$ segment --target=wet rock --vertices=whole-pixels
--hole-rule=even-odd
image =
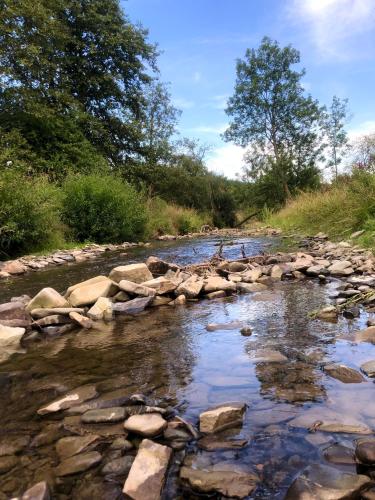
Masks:
[[[237,467],[233,464],[222,462],[214,465],[205,467],[204,470],[195,469],[185,466],[180,469],[180,478],[188,483],[192,489],[202,493],[214,493],[222,495],[226,497],[243,498],[249,496],[256,487],[259,477],[255,474]]]
[[[19,459],[17,457],[10,455],[12,456],[0,456],[0,475],[6,473],[15,467],[19,463]]]
[[[219,291],[217,291],[206,294],[205,297],[206,298],[210,300],[218,299],[221,298],[226,297],[226,292],[223,290]]]
[[[9,303],[0,304],[0,324],[4,320],[28,320],[29,316],[25,309],[24,303],[20,302],[7,302]]]
[[[207,435],[199,440],[198,443],[199,448],[208,451],[224,450],[237,449],[242,449],[248,444],[248,440],[244,439],[229,439],[224,437],[220,439],[220,436],[212,435]]]
[[[310,383],[295,383],[292,388],[284,387],[277,387],[275,391],[275,396],[279,399],[290,403],[311,401],[315,401],[323,398],[325,394],[324,388]]]
[[[203,281],[196,275],[192,275],[192,276],[179,285],[175,291],[176,295],[184,295],[188,299],[192,299],[197,297],[201,291],[203,287]]]
[[[255,269],[249,270],[241,274],[242,282],[249,283],[253,283],[257,281],[261,276],[262,274],[262,270],[258,268],[259,269]]]
[[[20,342],[22,338],[25,333],[25,328],[4,326],[0,324],[0,363],[4,361],[9,358],[12,354],[20,351],[21,347]]]
[[[324,371],[330,376],[344,383],[360,383],[365,381],[364,377],[357,371],[344,365],[334,364],[329,364],[324,367]]]
[[[35,436],[32,441],[30,447],[38,447],[48,445],[53,443],[59,439],[62,435],[62,427],[60,423],[55,424],[50,424],[43,428],[40,433]]]
[[[247,406],[243,403],[227,403],[212,408],[200,414],[199,421],[200,431],[206,433],[212,433],[242,424],[243,416]]]
[[[348,319],[352,319],[360,317],[360,311],[359,307],[354,306],[348,308],[343,311],[343,316]]]
[[[70,316],[68,315],[72,312],[77,312],[81,314],[85,313],[83,308],[74,308],[68,307],[66,308],[49,308],[33,309],[30,313],[33,318],[39,319],[50,316],[57,315]]]
[[[116,314],[122,314],[133,315],[138,314],[144,311],[147,306],[150,305],[153,300],[153,295],[148,297],[142,297],[136,298],[126,302],[120,302],[113,304],[113,312]]]
[[[112,314],[112,302],[106,297],[99,297],[95,303],[89,310],[86,315],[91,319],[96,321],[101,320],[102,320],[105,314]]]
[[[154,256],[150,256],[146,261],[146,264],[149,270],[152,274],[152,275],[156,275],[158,276],[163,275],[169,271],[170,269],[174,270],[178,270],[179,266],[175,264],[170,264]]]
[[[59,465],[55,470],[56,475],[61,477],[83,472],[100,463],[102,458],[100,452],[93,451],[73,456],[63,461]]]
[[[71,319],[68,317],[70,316],[60,315],[55,314],[53,315],[46,316],[33,322],[33,326],[43,327],[48,326],[56,325],[67,324],[71,323]]]
[[[227,293],[232,293],[236,291],[236,284],[221,277],[217,276],[213,276],[208,278],[204,281],[204,285],[203,288],[205,293],[209,293],[217,291],[224,291]]]
[[[241,282],[236,284],[236,288],[239,293],[252,293],[259,292],[263,291],[267,289],[267,286],[261,283],[243,283]]]
[[[47,336],[52,337],[65,334],[77,328],[77,324],[73,323],[69,323],[69,324],[54,326],[43,327],[41,330],[43,334]]]
[[[70,293],[68,298],[70,303],[73,307],[77,307],[89,305],[93,304],[97,301],[99,297],[109,297],[113,295],[118,291],[118,287],[110,279],[106,278],[94,283],[81,286],[76,288]]]
[[[89,410],[109,408],[119,407],[131,403],[131,397],[128,390],[120,388],[100,395],[97,399],[91,400],[85,403],[75,407],[68,411],[67,413],[82,414]],[[101,391],[103,386],[100,386]]]
[[[325,449],[323,454],[325,459],[329,462],[337,464],[355,464],[354,455],[354,450],[345,446],[337,444],[334,444]]]
[[[142,263],[136,264],[131,264],[123,266],[119,266],[113,269],[112,270],[109,275],[109,278],[117,283],[118,283],[122,280],[128,280],[128,281],[140,284],[153,279],[153,277],[149,269],[146,264]]]
[[[42,289],[28,304],[25,309],[30,312],[35,309],[44,308],[64,308],[69,307],[69,304],[65,298],[52,288],[47,287]]]
[[[112,443],[110,447],[110,449],[117,450],[122,450],[120,451],[126,452],[132,450],[134,447],[132,443],[130,441],[123,437],[117,437]]]
[[[270,349],[258,349],[258,350],[250,352],[249,355],[250,360],[255,363],[283,363],[288,361],[288,358],[278,351]]]
[[[173,299],[172,298],[167,296],[162,296],[158,295],[154,297],[153,300],[150,305],[152,307],[157,307],[170,304],[171,303]]]
[[[130,470],[134,461],[135,457],[127,455],[129,456],[123,456],[112,460],[107,463],[102,467],[101,472],[103,475],[124,476],[128,476]]]
[[[240,329],[240,332],[242,336],[250,336],[252,335],[252,331],[250,327],[245,326]]]
[[[352,498],[356,498],[365,485],[370,484],[370,478],[366,476],[343,472],[333,467],[316,464],[312,464],[303,471],[292,484],[287,493],[285,500],[339,500]]]
[[[233,321],[229,323],[211,323],[206,326],[206,330],[208,331],[229,330],[236,330],[240,328],[243,324],[242,322],[238,321]]]
[[[67,458],[78,454],[84,451],[86,451],[89,446],[98,441],[99,436],[89,434],[84,436],[70,436],[61,438],[56,444],[56,451],[60,458],[61,461]]]
[[[47,482],[46,481],[42,481],[34,485],[26,491],[24,493],[22,496],[21,500],[50,500],[51,496],[50,495],[50,490]]]
[[[177,284],[170,280],[165,277],[161,276],[162,277],[155,278],[146,282],[142,283],[143,286],[155,290],[155,291],[157,295],[161,295],[173,292],[177,287]]]
[[[338,316],[338,310],[333,306],[328,306],[323,308],[316,313],[316,318],[319,319],[329,321],[336,321]]]
[[[363,330],[356,332],[355,337],[355,341],[358,342],[366,342],[375,344],[375,326],[371,326]]]
[[[159,435],[167,426],[167,422],[161,415],[157,413],[153,414],[133,415],[127,419],[124,424],[124,427],[127,431],[147,437],[151,437]]]
[[[9,434],[4,436],[0,437],[0,457],[17,454],[18,453],[28,446],[30,440],[29,436],[18,436]]]
[[[288,422],[288,425],[292,427],[318,430],[324,432],[356,434],[372,434],[372,430],[364,423],[349,416],[334,412],[334,411],[327,408],[322,408],[318,409],[312,408],[305,411],[303,414]]]
[[[357,444],[355,451],[355,455],[358,461],[359,462],[365,465],[373,466],[375,463],[375,439],[361,439]]]
[[[169,304],[174,305],[178,306],[181,305],[185,305],[187,301],[187,299],[185,295],[183,294],[179,294],[174,301]]]
[[[97,396],[98,394],[94,385],[85,385],[78,388],[69,392],[65,395],[55,400],[46,406],[41,408],[36,412],[40,415],[45,415],[50,413],[54,413],[71,407],[80,404]]]
[[[127,437],[127,433],[124,428],[122,422],[118,423],[91,424],[85,424],[81,422],[81,416],[69,416],[64,418],[63,423],[63,428],[69,432],[77,435],[84,436],[90,434],[94,434],[104,438],[109,438],[113,439],[117,437]]]
[[[178,424],[178,423],[169,422],[166,429],[164,431],[164,438],[167,440],[187,441],[191,440],[192,437],[190,433],[186,429],[182,428]]]
[[[360,368],[366,376],[371,377],[375,377],[375,360],[371,360],[362,364]]]
[[[69,314],[69,318],[79,325],[80,327],[85,329],[89,329],[93,327],[93,322],[91,319],[84,316],[76,312],[72,312]]]
[[[123,489],[124,494],[135,500],[158,500],[160,499],[168,467],[172,452],[170,448],[153,442],[144,438],[140,446],[136,457],[131,468]]]
[[[96,409],[90,410],[83,414],[81,419],[83,423],[95,423],[116,422],[123,421],[125,418],[127,413],[124,407],[114,407],[112,408],[100,409]]]

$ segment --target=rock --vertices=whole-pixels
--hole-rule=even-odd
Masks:
[[[324,276],[328,271],[324,265],[313,265],[309,267],[308,267],[306,271],[306,273],[307,275],[316,277],[322,275]]]
[[[102,320],[106,313],[107,314],[112,314],[112,302],[106,297],[99,297],[95,303],[89,310],[86,315],[91,319],[96,321],[101,320]]]
[[[250,359],[252,362],[259,363],[283,363],[288,361],[288,358],[278,351],[270,349],[259,349],[249,353]]]
[[[153,296],[157,293],[156,292],[153,288],[150,288],[141,284],[134,283],[127,280],[121,280],[118,285],[120,289],[128,293],[145,297]]]
[[[354,450],[345,446],[337,444],[333,444],[324,450],[323,456],[328,462],[338,464],[355,464],[354,455]]]
[[[19,461],[20,460],[16,457],[12,455],[8,456],[0,456],[0,475],[6,473],[18,465]]]
[[[75,322],[80,326],[85,329],[89,329],[93,327],[93,321],[90,319],[76,312],[72,312],[69,314],[69,318]]]
[[[257,281],[261,276],[262,274],[262,270],[258,268],[256,269],[249,270],[241,274],[242,280],[242,282],[249,283],[253,283]]]
[[[102,458],[99,452],[94,451],[72,456],[63,461],[55,470],[57,476],[61,477],[78,473],[83,472],[96,465],[100,462]]]
[[[25,333],[25,328],[4,326],[0,324],[0,363],[4,361],[9,358],[12,354],[20,351],[21,346],[20,341]]]
[[[305,469],[294,481],[290,487],[286,495],[285,500],[341,500],[359,497],[360,491],[371,481],[369,477],[341,471],[335,468],[318,464],[312,464]]]
[[[30,440],[29,436],[19,435],[15,435],[9,434],[11,435],[5,435],[0,438],[0,457],[12,455],[16,454],[22,451],[26,447],[28,446]]]
[[[50,500],[51,496],[50,495],[50,490],[47,482],[45,481],[41,481],[34,485],[26,491],[24,493],[21,498],[21,500]]]
[[[117,437],[112,443],[110,447],[111,450],[120,450],[124,452],[129,451],[134,448],[133,444],[130,441],[123,437]]]
[[[259,283],[245,283],[241,282],[236,284],[236,288],[239,293],[252,293],[259,292],[263,291],[267,289],[267,286],[263,284]]]
[[[199,448],[208,451],[224,450],[235,449],[242,449],[248,444],[248,440],[244,439],[231,439],[221,438],[218,436],[212,435],[208,435],[198,440],[198,444]]]
[[[156,413],[148,413],[150,414],[134,415],[127,419],[124,424],[124,427],[127,431],[147,437],[151,437],[156,436],[162,433],[167,426],[167,422],[160,414]]]
[[[336,321],[338,317],[338,311],[336,307],[332,306],[328,306],[316,312],[316,318],[319,319],[327,321]]]
[[[360,383],[365,381],[364,377],[357,371],[344,365],[334,364],[329,364],[324,367],[324,371],[330,376],[334,378],[339,380],[344,383]]]
[[[282,267],[278,265],[274,265],[271,270],[271,274],[270,275],[273,280],[281,280],[282,276],[283,276],[284,272]]]
[[[238,498],[247,498],[253,492],[260,478],[255,474],[237,467],[233,464],[222,462],[217,464],[205,467],[204,470],[195,469],[187,466],[183,466],[180,471],[180,478],[185,481],[195,490],[202,493],[216,493],[225,497]]]
[[[244,324],[240,321],[233,321],[229,323],[211,323],[206,326],[206,330],[208,331],[229,330],[235,330],[241,328]]]
[[[150,305],[153,300],[153,295],[148,297],[141,297],[133,299],[127,302],[120,302],[113,304],[112,310],[116,314],[123,314],[134,315],[143,312],[148,305]]]
[[[10,261],[6,262],[4,268],[3,266],[2,271],[11,275],[16,275],[23,274],[27,271],[27,267],[20,263],[20,262],[16,260],[14,261]]]
[[[196,298],[199,294],[203,287],[203,281],[197,275],[193,275],[178,286],[175,292],[177,296],[178,295],[184,295],[188,299]]]
[[[350,239],[355,239],[362,235],[366,231],[362,230],[358,230],[358,231],[352,233],[350,237]]]
[[[221,277],[217,276],[218,277],[214,276],[207,278],[204,282],[203,288],[205,293],[210,293],[216,291],[224,291],[228,293],[236,292],[236,284]]]
[[[95,283],[82,286],[76,288],[70,293],[69,297],[69,301],[72,306],[77,307],[81,306],[90,305],[96,302],[99,297],[109,297],[113,295],[117,292],[118,288],[110,279],[106,278]]]
[[[42,289],[28,304],[25,309],[29,312],[35,309],[42,308],[54,308],[58,307],[62,308],[69,307],[69,304],[65,298],[52,288],[46,288]]]
[[[46,316],[37,320],[33,322],[33,326],[43,327],[48,326],[55,325],[68,324],[72,322],[69,316],[55,314],[53,315]]]
[[[73,291],[77,289],[82,287],[96,284],[102,281],[107,281],[108,279],[106,276],[100,275],[89,279],[82,282],[77,283],[69,287],[65,295],[66,298],[70,298],[69,297]]]
[[[343,316],[348,319],[352,319],[360,317],[360,311],[359,307],[355,306],[353,306],[348,308],[343,311]]]
[[[71,407],[80,404],[97,396],[98,394],[94,385],[85,385],[78,388],[69,392],[63,396],[55,400],[46,406],[40,408],[37,412],[40,415],[45,415],[50,413],[54,413]]]
[[[186,296],[183,294],[179,295],[178,296],[174,301],[170,303],[177,306],[184,305],[186,304],[187,300]]]
[[[83,423],[98,423],[113,422],[117,422],[125,420],[127,412],[125,408],[121,407],[112,407],[114,408],[97,409],[89,410],[83,414],[81,419]]]
[[[368,466],[373,466],[375,463],[375,438],[369,439],[364,438],[358,441],[355,451],[355,455],[357,460],[361,463]]]
[[[109,275],[109,278],[118,284],[122,280],[127,280],[139,284],[146,282],[153,279],[153,277],[147,265],[143,263],[137,264],[131,264],[123,266],[119,266],[113,269],[112,270]]]
[[[375,326],[371,326],[363,330],[356,332],[355,337],[355,341],[358,342],[367,342],[375,344]]]
[[[50,424],[42,428],[41,432],[34,437],[30,445],[32,447],[36,448],[41,446],[45,446],[53,443],[57,441],[62,435],[62,427],[60,423],[55,424]]]
[[[130,300],[130,296],[122,290],[120,291],[112,297],[112,301],[113,300],[116,302],[125,302]]]
[[[7,302],[9,303],[0,304],[0,323],[3,320],[29,320],[29,316],[25,309],[25,305],[21,302]]]
[[[124,476],[128,476],[130,470],[134,461],[134,456],[122,456],[118,458],[114,459],[110,461],[102,467],[101,472],[103,475]]]
[[[158,500],[160,499],[168,467],[172,452],[170,448],[153,442],[145,438],[139,447],[137,455],[130,470],[128,477],[124,485],[123,492],[126,495],[135,500]]]
[[[306,410],[303,414],[288,422],[288,425],[292,427],[309,429],[313,428],[323,432],[357,434],[372,434],[372,430],[367,425],[362,422],[343,414],[334,412],[334,411],[327,408],[321,408],[320,410],[313,408]]]
[[[157,295],[161,295],[173,292],[177,287],[177,284],[170,280],[162,276],[142,283],[142,285],[148,288],[154,289]]]
[[[167,305],[172,302],[173,299],[170,297],[164,296],[160,296],[158,295],[154,297],[150,305],[152,306],[150,307],[157,307],[165,305]]]
[[[245,327],[247,326],[240,328],[240,332],[242,336],[250,336],[252,335],[252,331],[250,327]]]
[[[371,360],[362,364],[360,368],[365,375],[369,377],[375,377],[375,360]]]
[[[200,431],[206,433],[211,433],[220,431],[228,428],[237,426],[242,423],[243,416],[247,406],[243,403],[226,403],[228,404],[223,404],[210,409],[200,414],[199,420],[200,422]]]
[[[229,272],[233,273],[240,272],[247,270],[248,267],[247,264],[243,263],[244,262],[233,261],[228,264],[228,268]]]
[[[98,441],[99,436],[90,434],[83,436],[70,436],[61,438],[56,444],[56,451],[60,458],[61,461],[67,458],[78,454],[84,451],[86,451],[89,446]]]
[[[365,500],[375,500],[375,486],[369,489],[366,489],[366,491],[361,492],[362,499]]]
[[[75,329],[78,326],[74,323],[69,324],[54,326],[43,327],[42,329],[42,333],[48,336],[53,337],[55,336],[64,334],[69,332]]]
[[[217,291],[206,294],[205,297],[206,298],[210,300],[218,299],[221,298],[226,297],[226,292],[222,290],[218,291]]]
[[[33,318],[35,318],[40,319],[48,316],[59,315],[69,316],[70,312],[77,312],[81,314],[85,313],[83,308],[73,308],[69,307],[67,308],[51,308],[33,309],[30,313]]]
[[[334,262],[328,269],[328,271],[332,274],[330,275],[339,276],[346,276],[350,275],[354,273],[354,271],[351,266],[353,264],[349,261],[344,260],[340,260],[338,261],[334,261]]]
[[[152,275],[156,275],[158,276],[163,275],[166,273],[171,269],[178,269],[178,266],[175,264],[170,264],[154,256],[149,256],[146,262],[147,267],[152,274]]]

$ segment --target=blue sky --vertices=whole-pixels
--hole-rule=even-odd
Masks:
[[[375,132],[375,0],[128,0],[121,3],[131,22],[139,22],[149,30],[149,40],[158,44],[162,53],[159,60],[162,81],[169,82],[174,104],[183,111],[179,126],[181,135],[199,139],[213,146],[207,161],[209,168],[233,178],[241,169],[243,151],[232,144],[223,142],[219,134],[225,130],[228,120],[224,110],[226,100],[233,90],[235,78],[235,59],[243,57],[246,48],[258,46],[262,37],[266,35],[277,40],[283,45],[291,44],[301,52],[301,61],[306,70],[304,85],[307,91],[324,104],[328,104],[334,94],[349,98],[349,105],[353,116],[348,126],[350,137],[354,138],[361,133]]]

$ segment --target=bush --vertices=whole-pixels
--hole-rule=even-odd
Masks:
[[[62,226],[59,218],[60,198],[60,191],[42,178],[30,180],[13,171],[3,171],[0,175],[0,246],[1,258],[18,255],[32,251],[59,246],[63,241],[63,235]]]
[[[101,243],[119,243],[125,241],[137,240],[143,237],[147,219],[146,208],[141,196],[133,187],[114,176],[93,174],[85,176],[68,177],[63,186],[64,197],[63,212],[63,220],[71,229],[73,238],[79,242],[90,241]]]

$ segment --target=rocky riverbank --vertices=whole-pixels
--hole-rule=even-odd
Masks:
[[[39,473],[40,481],[24,494],[22,498],[64,497],[76,475],[94,469],[106,480],[96,484],[94,475],[91,491],[94,498],[115,497],[111,489],[119,477],[123,478],[123,493],[132,499],[159,499],[170,469],[176,471],[188,497],[197,494],[215,495],[220,497],[247,498],[262,480],[262,468],[235,465],[225,459],[225,452],[235,453],[249,445],[248,440],[232,437],[230,430],[241,426],[249,410],[243,402],[221,404],[201,411],[198,422],[186,421],[179,410],[167,397],[157,398],[152,394],[132,393],[125,388],[108,390],[104,384],[86,384],[47,401],[37,408],[35,418],[43,422],[43,429],[31,439],[24,435],[0,436],[0,474],[12,474],[12,470],[19,465],[20,455],[25,449],[37,452],[41,447],[54,443],[55,454],[48,474]],[[314,318],[334,321],[342,314],[349,318],[361,313],[363,307],[371,311],[375,300],[375,260],[371,253],[347,242],[330,243],[323,234],[301,242],[303,251],[262,255],[227,262],[217,254],[209,262],[183,267],[151,257],[144,263],[116,267],[106,276],[98,276],[72,286],[62,295],[52,288],[43,289],[34,297],[20,297],[0,306],[1,353],[4,359],[16,350],[27,346],[28,342],[54,338],[76,329],[100,331],[105,322],[113,321],[117,316],[135,316],[140,323],[147,309],[155,307],[178,307],[200,300],[224,299],[231,295],[269,291],[281,281],[294,280],[303,283],[313,279],[323,286],[331,280],[340,280],[338,294],[332,297],[332,303],[315,313]],[[347,416],[323,409],[310,408],[301,416],[295,416],[291,410],[285,411],[290,429],[306,429],[311,442],[322,435],[331,433],[355,436],[353,446],[331,443],[325,452],[328,462],[335,464],[357,464],[358,473],[342,471],[328,465],[310,465],[299,474],[288,491],[287,498],[291,500],[302,498],[373,498],[373,482],[371,478],[375,467],[375,440],[372,427]],[[369,360],[356,369],[337,362],[324,364],[324,373],[344,384],[360,384],[375,375],[375,360]],[[256,350],[252,360],[259,363],[267,363],[279,370],[291,361],[278,350]],[[247,336],[252,334],[251,329],[239,321],[228,324],[207,323],[206,330],[235,329]],[[370,327],[349,337],[354,341],[375,343],[375,328]],[[223,451],[222,461],[209,460],[210,455],[218,451]],[[196,450],[203,450],[205,455],[199,455]]]

